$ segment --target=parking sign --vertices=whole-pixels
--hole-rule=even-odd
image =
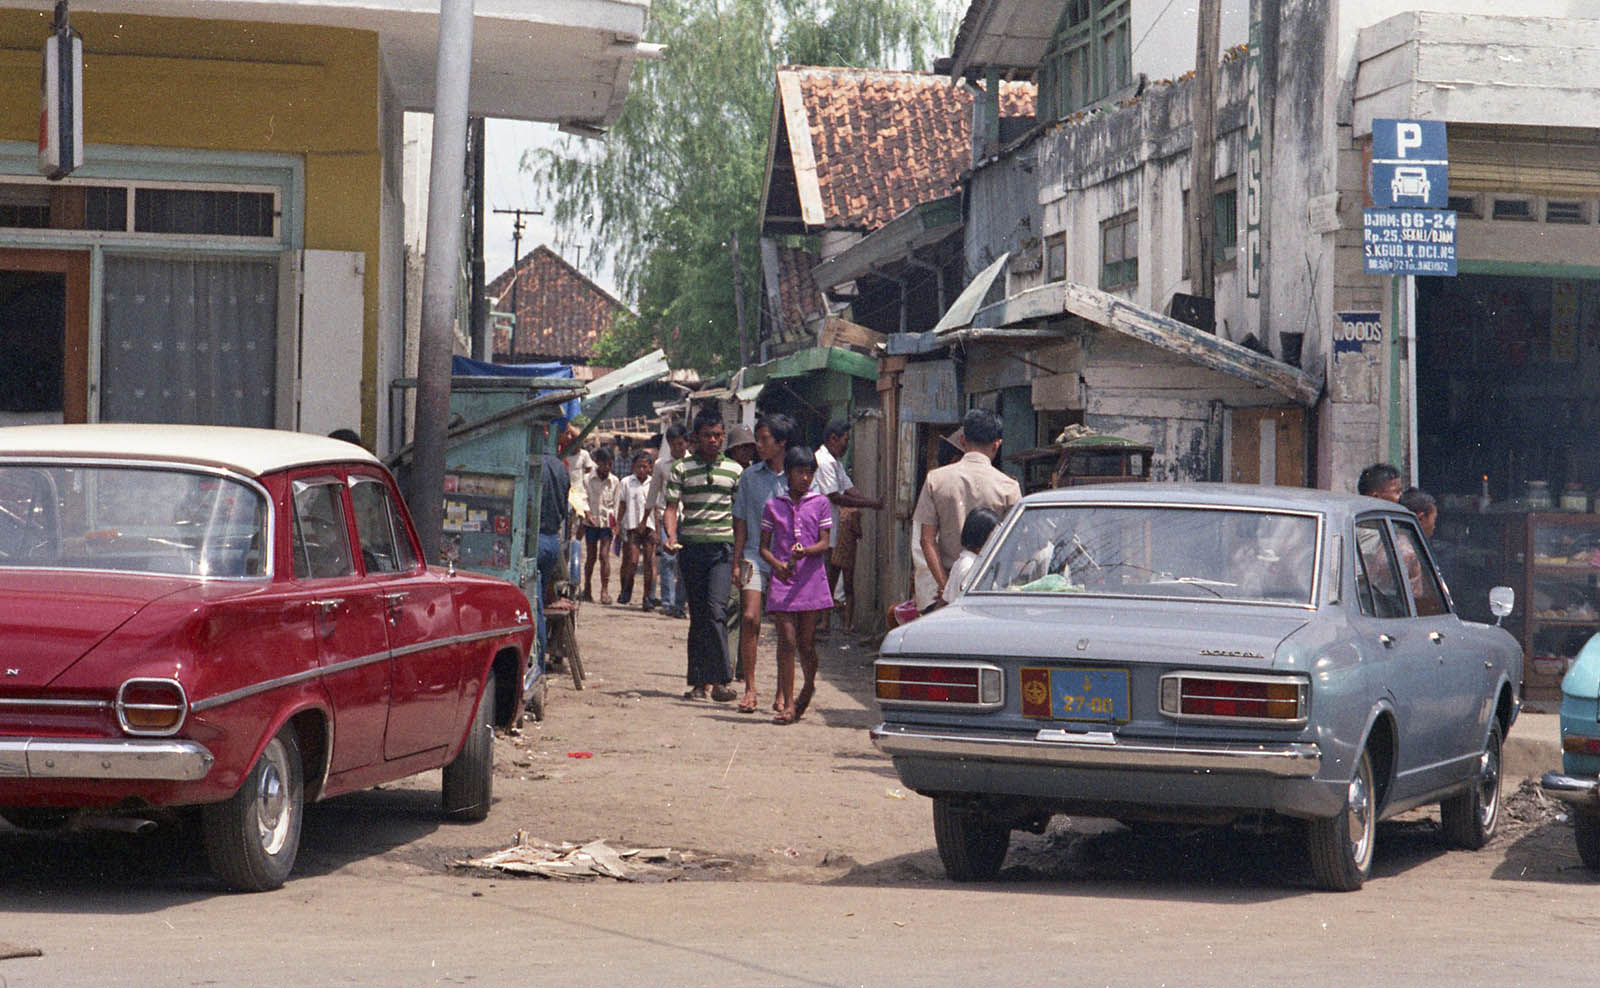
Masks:
[[[1448,203],[1448,162],[1446,128],[1442,121],[1374,119],[1372,135],[1371,195],[1375,208],[1443,208]]]

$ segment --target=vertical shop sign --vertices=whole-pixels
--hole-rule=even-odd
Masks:
[[[53,180],[65,177],[83,164],[82,83],[82,40],[67,24],[66,3],[57,4],[53,31],[44,44],[41,68],[40,91],[41,101],[38,142],[38,167],[40,172]]]
[[[1374,311],[1336,312],[1336,323],[1333,329],[1333,369],[1332,390],[1334,401],[1365,403],[1375,402],[1379,396],[1378,383],[1384,338],[1381,313]]]
[[[1246,295],[1251,298],[1260,298],[1262,258],[1261,237],[1263,194],[1263,175],[1262,154],[1263,142],[1261,74],[1262,62],[1262,26],[1259,17],[1251,17],[1246,56],[1247,101],[1245,143],[1246,189],[1244,266]]]

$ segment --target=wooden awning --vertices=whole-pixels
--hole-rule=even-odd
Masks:
[[[1071,282],[1055,282],[1016,293],[972,313],[969,325],[948,327],[935,333],[941,342],[1012,342],[1035,345],[1045,340],[1065,338],[1071,326],[1062,316],[1071,316],[1189,359],[1195,363],[1274,392],[1306,407],[1314,405],[1322,392],[1322,381],[1291,365],[1136,304],[1120,296]]]

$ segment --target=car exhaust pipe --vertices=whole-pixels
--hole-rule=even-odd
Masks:
[[[110,831],[140,835],[148,834],[158,827],[157,822],[149,819],[120,816],[92,815],[81,815],[73,820],[73,829]]]

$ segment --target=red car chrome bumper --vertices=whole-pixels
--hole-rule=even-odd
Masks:
[[[87,779],[192,781],[204,778],[214,764],[215,756],[198,742],[168,739],[81,740],[53,738],[0,738],[0,779]]]

